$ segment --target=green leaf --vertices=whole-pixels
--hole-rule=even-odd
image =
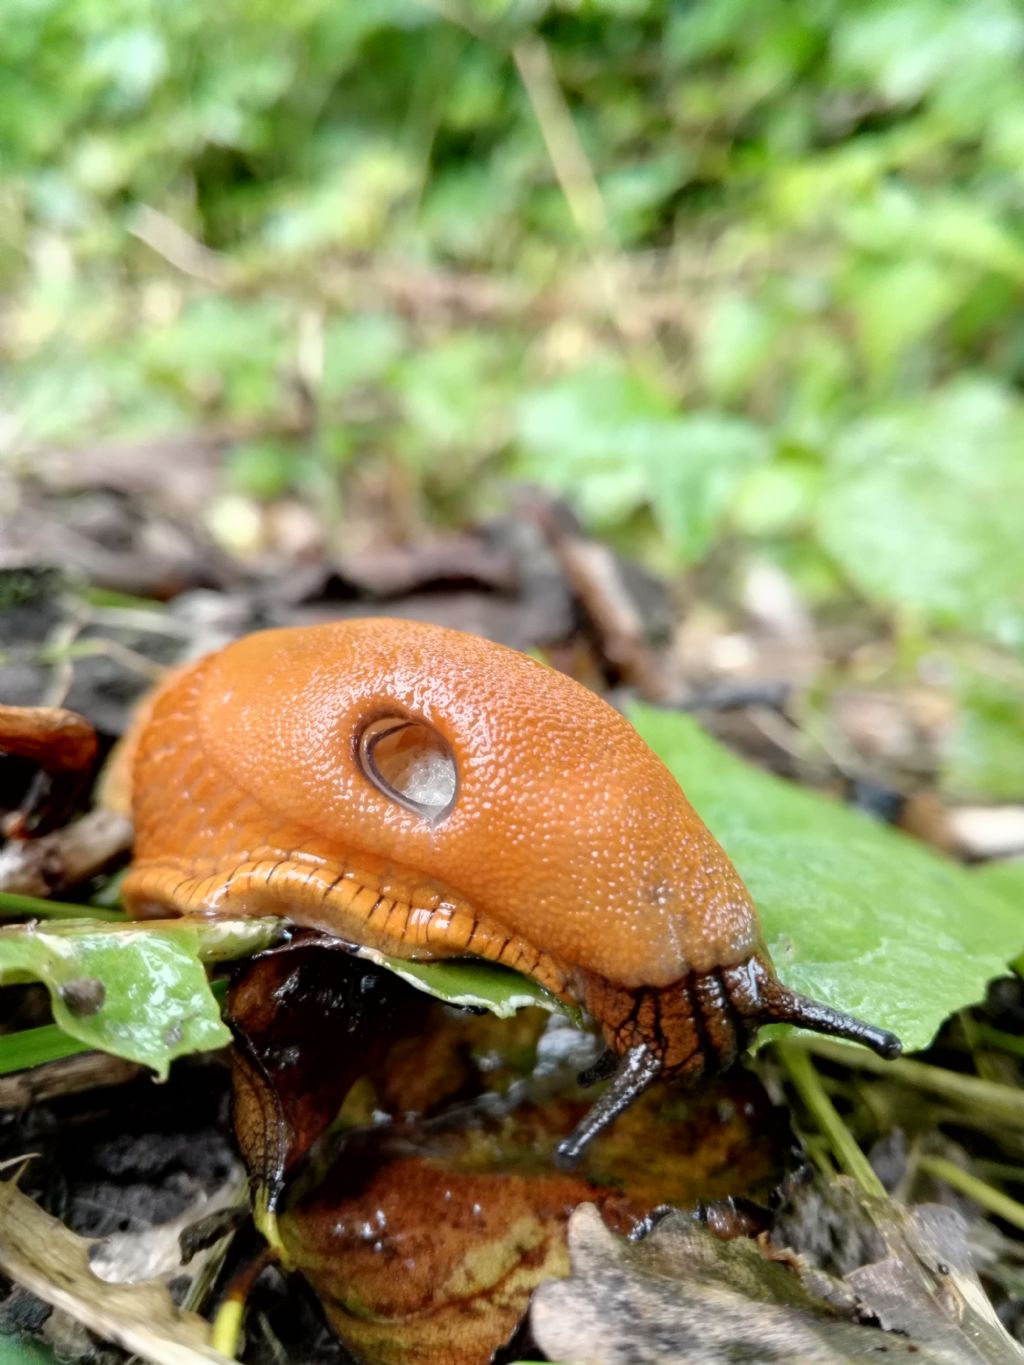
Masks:
[[[767,460],[773,448],[766,432],[745,420],[715,412],[695,412],[669,423],[660,457],[653,512],[669,543],[684,562],[696,562],[706,554],[743,476]]]
[[[268,408],[278,401],[286,354],[285,344],[289,322],[288,309],[274,298],[240,299],[213,296],[196,298],[169,325],[149,331],[142,348],[142,359],[152,381],[193,402],[215,400],[228,410],[251,414]]]
[[[629,715],[643,737],[665,761],[706,823],[733,859],[756,901],[779,977],[799,991],[896,1032],[909,1050],[925,1047],[951,1012],[983,997],[985,986],[1024,946],[1024,911],[972,874],[920,844],[837,803],[750,766],[714,741],[686,716],[636,704]]]
[[[941,321],[959,304],[965,292],[961,273],[942,262],[898,256],[894,261],[851,270],[846,292],[859,337],[861,349],[873,376],[887,380],[904,363],[909,350],[928,336]]]
[[[930,398],[857,423],[849,429],[833,454],[832,478],[826,490],[820,520],[821,540],[861,590],[879,601],[922,614],[939,623],[963,623],[1013,646],[1024,644],[1024,537],[1021,533],[1020,507],[1024,505],[1024,409],[996,385],[965,380]]]
[[[524,474],[573,497],[583,517],[593,525],[606,526],[627,517],[644,505],[652,495],[651,461],[668,415],[664,403],[635,377],[612,366],[600,363],[527,394],[518,407],[518,430]]]
[[[501,409],[504,405],[501,376],[508,368],[508,359],[489,337],[460,331],[419,352],[413,352],[395,367],[393,378],[394,392],[401,404],[407,426],[403,449],[407,456],[425,468],[436,467],[439,450],[465,445],[486,449],[500,429]]]
[[[956,723],[945,750],[941,775],[941,788],[956,796],[1011,801],[1024,799],[1024,688],[1007,680],[997,681],[976,675],[961,692],[958,698]]]
[[[793,537],[794,547],[821,554],[820,549],[805,538],[797,539],[801,530],[810,522],[822,482],[823,473],[821,463],[814,453],[795,449],[781,452],[772,462],[757,465],[742,481],[732,500],[730,520],[732,526],[744,534],[761,537],[787,535]]]
[[[162,1079],[174,1057],[224,1046],[231,1040],[202,965],[259,951],[279,938],[284,922],[265,919],[202,922],[184,919],[125,925],[100,924],[86,920],[75,923],[15,926],[0,930],[0,985],[39,980],[49,988],[55,1022],[63,1031],[84,1044],[152,1067]]]
[[[770,365],[777,355],[781,322],[761,300],[736,293],[726,293],[712,306],[703,332],[698,360],[704,381],[715,400],[733,402],[747,392],[760,373]]]
[[[17,1335],[4,1334],[0,1334],[0,1365],[61,1365],[61,1359],[48,1344]]]
[[[589,522],[608,526],[646,505],[652,512],[673,552],[686,563],[700,559],[706,552],[742,476],[771,454],[769,436],[754,424],[724,413],[703,410],[677,416],[671,403],[636,376],[615,367],[596,365],[528,395],[519,408],[519,434],[526,474],[569,495]]]
[[[381,381],[402,353],[406,342],[405,328],[400,318],[381,312],[331,318],[325,329],[322,388],[325,395],[333,399],[347,394],[350,390]]]
[[[281,441],[267,440],[254,440],[235,447],[225,460],[225,470],[228,481],[244,495],[259,501],[271,502],[282,497],[292,486],[297,464],[295,447]]]
[[[986,889],[997,893],[1016,906],[1020,915],[1024,919],[1024,857],[1018,857],[1013,859],[999,860],[991,862],[980,868],[973,875],[974,879],[981,883]]]
[[[415,988],[453,1005],[486,1009],[500,1018],[510,1018],[519,1009],[534,1006],[553,1012],[564,1012],[580,1024],[581,1018],[579,1010],[564,1004],[540,985],[510,969],[480,960],[466,960],[434,963],[416,962],[385,955],[371,948],[364,947],[357,950],[357,955],[388,969]]]
[[[870,80],[889,101],[908,104],[962,81],[965,76],[987,68],[991,83],[1004,67],[1012,67],[1024,40],[1024,25],[1016,8],[1005,0],[990,0],[976,8],[951,6],[927,0],[910,0],[897,6],[850,6],[834,37],[837,77],[846,70],[862,80]]]

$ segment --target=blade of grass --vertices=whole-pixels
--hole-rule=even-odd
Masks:
[[[57,902],[9,892],[0,892],[0,917],[30,916],[41,919],[85,919],[124,922],[128,918],[124,911],[101,907]]]
[[[1008,1086],[903,1058],[888,1062],[863,1049],[821,1039],[801,1037],[786,1040],[785,1047],[789,1050],[799,1049],[858,1070],[864,1070],[892,1081],[910,1085],[954,1102],[965,1111],[984,1112],[989,1119],[1005,1122],[1017,1128],[1024,1126],[1024,1093]]]
[[[1012,1055],[1016,1057],[1024,1057],[1024,1038],[1004,1031],[983,1023],[974,1023],[972,1042],[979,1046],[986,1046]]]
[[[946,1158],[935,1156],[922,1156],[917,1163],[919,1169],[944,1182],[976,1203],[984,1209],[1020,1230],[1024,1230],[1024,1205],[1002,1192],[994,1188]]]
[[[778,1043],[777,1053],[791,1081],[819,1130],[828,1140],[839,1164],[846,1173],[855,1179],[867,1194],[885,1198],[886,1192],[867,1159],[857,1144],[827,1095],[807,1050],[787,1043]]]
[[[0,1036],[0,1076],[23,1070],[91,1050],[87,1044],[75,1039],[54,1023]]]

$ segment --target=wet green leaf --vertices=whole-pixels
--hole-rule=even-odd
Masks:
[[[579,1011],[563,1004],[543,987],[514,971],[482,960],[424,963],[387,956],[371,948],[359,948],[358,955],[387,968],[414,987],[453,1005],[486,1009],[500,1018],[509,1018],[519,1009],[533,1006],[567,1013],[579,1022]]]
[[[629,712],[635,726],[671,769],[697,810],[737,865],[758,906],[779,976],[791,987],[896,1032],[909,1050],[925,1047],[950,1013],[983,997],[985,987],[1024,947],[1024,911],[998,890],[927,847],[836,802],[752,767],[715,742],[687,716],[637,705]]]
[[[942,787],[956,797],[976,797],[995,800],[1024,801],[1024,692],[1019,685],[978,676],[958,696],[955,727],[946,748],[941,776]]]
[[[174,1057],[227,1045],[231,1037],[220,1017],[220,1008],[210,988],[204,964],[257,952],[277,940],[283,928],[281,920],[202,921],[181,920],[124,925],[102,924],[90,921],[23,925],[0,929],[0,985],[39,980],[49,988],[54,1018],[59,1028],[82,1044],[151,1066],[162,1079]]]

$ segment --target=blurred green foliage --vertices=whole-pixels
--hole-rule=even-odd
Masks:
[[[225,487],[266,501],[290,492],[343,509],[350,482],[368,467],[393,469],[416,518],[458,520],[499,506],[510,481],[528,477],[569,493],[590,523],[669,569],[766,557],[784,566],[810,601],[861,599],[909,633],[960,632],[1024,654],[1024,311],[1024,158],[1024,14],[1017,0],[660,0],[297,0],[289,6],[254,0],[7,0],[0,32],[0,287],[4,291],[3,458],[30,464],[34,448],[202,427],[226,430]],[[977,731],[1024,747],[1020,716],[967,678],[961,694]]]

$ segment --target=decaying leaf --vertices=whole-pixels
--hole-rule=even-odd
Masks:
[[[231,1365],[228,1359],[209,1345],[209,1325],[194,1314],[178,1309],[162,1282],[148,1281],[135,1284],[115,1284],[99,1279],[91,1270],[89,1256],[90,1242],[74,1234],[18,1190],[14,1181],[0,1182],[0,1268],[9,1277],[105,1339],[158,1365]]]
[[[280,1224],[287,1251],[316,1289],[336,1333],[368,1365],[487,1365],[495,1349],[508,1340],[523,1315],[531,1293],[543,1280],[568,1273],[564,1226],[573,1207],[595,1195],[587,1180],[555,1171],[476,1171],[413,1154],[395,1154],[390,1165],[368,1173],[357,1157],[362,1189],[340,1171],[319,1202],[299,1217],[284,1217]]]
[[[400,1034],[413,1035],[434,1000],[508,1019],[527,1006],[578,1017],[579,1012],[564,1007],[549,993],[516,972],[481,961],[422,963],[397,959],[324,936],[299,934],[291,942],[260,957],[237,974],[228,1002],[228,1017],[237,1041],[233,1056],[236,1131],[262,1206],[275,1209],[287,1175],[333,1119],[353,1082],[370,1072]],[[423,1100],[438,1103],[445,1095],[437,1088]],[[462,1073],[451,1057],[454,1077]]]
[[[420,993],[406,989],[390,972],[365,964],[337,940],[297,941],[283,949],[266,953],[240,970],[229,994],[227,1016],[236,1038],[232,1056],[235,1128],[260,1207],[275,1209],[288,1174],[334,1117],[351,1085],[378,1062],[402,1026],[411,1028],[415,1012],[423,1013],[427,1003]]]
[[[568,1271],[565,1231],[570,1212],[582,1201],[596,1201],[609,1225],[626,1232],[664,1200],[685,1206],[732,1191],[768,1192],[792,1137],[753,1075],[738,1070],[711,1088],[687,1097],[655,1086],[593,1145],[580,1172],[566,1176],[553,1168],[553,1148],[587,1108],[588,1096],[576,1086],[578,1032],[566,1021],[532,1009],[511,1020],[460,1014],[431,1003],[407,1020],[402,1034],[371,1068],[369,1052],[358,1052],[366,1069],[346,1101],[339,1120],[288,1186],[276,1224],[285,1263],[301,1271],[313,1286],[339,1336],[368,1365],[484,1365],[515,1329],[537,1284]],[[323,1014],[317,1024],[336,1044],[319,1050],[324,1063],[343,1074],[348,1064],[342,1029]],[[286,1112],[294,1111],[295,1096],[282,1095]]]
[[[722,1242],[680,1213],[669,1214],[642,1242],[628,1242],[608,1230],[594,1206],[579,1207],[568,1227],[572,1278],[543,1285],[532,1299],[531,1323],[535,1337],[550,1357],[579,1365],[738,1365],[742,1362],[835,1365],[908,1358],[923,1365],[1021,1365],[1024,1351],[1002,1328],[970,1264],[963,1222],[954,1211],[933,1205],[912,1209],[858,1194],[850,1203],[849,1216],[873,1229],[884,1248],[881,1258],[840,1278],[812,1266],[794,1252],[746,1239]]]
[[[657,1103],[632,1118],[631,1152],[604,1153],[601,1174],[561,1174],[548,1157],[566,1107],[557,1104],[552,1113],[532,1106],[503,1121],[438,1131],[431,1123],[360,1134],[345,1144],[323,1183],[280,1217],[278,1225],[287,1261],[302,1272],[317,1292],[339,1337],[369,1365],[486,1365],[495,1349],[507,1341],[525,1312],[533,1290],[549,1278],[567,1274],[566,1225],[575,1206],[596,1201],[610,1226],[631,1232],[659,1201],[657,1183],[646,1172],[647,1141],[655,1133],[667,1144],[678,1138],[673,1171],[660,1152],[659,1174],[673,1194],[691,1195],[710,1156],[698,1147],[701,1135],[712,1145],[712,1164],[720,1152],[711,1114],[670,1125],[657,1122]],[[743,1121],[731,1125],[727,1141],[741,1163],[752,1138]],[[765,1171],[765,1155],[753,1154],[746,1174]]]
[[[27,758],[49,770],[58,771],[80,771],[89,769],[96,759],[98,743],[94,728],[78,713],[54,706],[17,707],[0,704],[0,734],[3,738],[3,752]]]

